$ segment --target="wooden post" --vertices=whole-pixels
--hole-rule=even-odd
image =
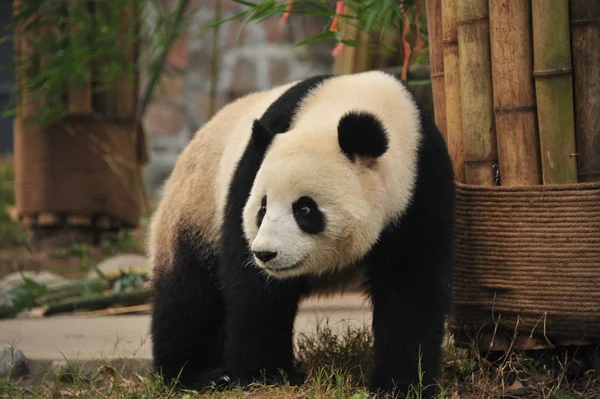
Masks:
[[[575,108],[575,126],[578,157],[579,181],[583,182],[600,181],[600,1],[576,0],[570,0],[571,39],[573,56],[573,69]]]
[[[442,44],[442,0],[426,0],[427,21],[429,38],[430,71],[432,90],[435,121],[443,136],[447,141],[447,113],[446,109],[447,105],[445,89],[444,64],[444,58]]]
[[[495,185],[495,165],[497,165],[497,156],[495,130],[493,114],[489,27],[488,0],[457,0],[457,33],[458,39],[461,101],[462,124],[464,133],[465,161],[465,180],[467,184],[484,185]]]
[[[537,103],[537,108],[543,184],[564,184],[577,182],[577,167],[575,155],[574,112],[569,25],[568,0],[558,0],[550,2],[543,0],[532,0],[534,64],[534,72]]]
[[[447,136],[447,143],[454,167],[455,179],[460,182],[465,183],[464,156],[464,143],[462,125],[461,100],[460,93],[460,75],[459,64],[458,43],[456,19],[457,4],[457,0],[444,0],[442,6],[442,33],[443,51],[445,96],[446,100]]]
[[[490,30],[494,108],[499,166],[503,186],[526,186],[540,184],[539,154],[535,114],[535,96],[532,69],[530,10],[530,0],[490,0]]]

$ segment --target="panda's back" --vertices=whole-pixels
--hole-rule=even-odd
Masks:
[[[175,243],[182,230],[193,231],[201,236],[204,243],[216,249],[219,241],[223,210],[226,200],[227,191],[237,164],[247,145],[251,132],[253,120],[261,117],[270,105],[272,105],[294,82],[265,91],[251,93],[224,106],[206,124],[202,126],[179,156],[169,177],[165,182],[162,197],[152,218],[147,249],[154,265],[159,268],[171,264]]]

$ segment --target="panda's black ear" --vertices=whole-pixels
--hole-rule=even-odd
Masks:
[[[341,150],[348,159],[353,162],[360,157],[378,158],[387,151],[389,144],[387,134],[383,125],[379,119],[373,114],[366,112],[349,112],[342,116],[338,124],[338,140]]]
[[[259,120],[255,119],[253,123],[252,130],[252,134],[251,139],[253,144],[257,150],[264,151],[269,146],[275,135],[268,127]]]

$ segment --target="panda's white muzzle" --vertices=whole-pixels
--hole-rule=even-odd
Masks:
[[[273,205],[269,207],[256,236],[251,245],[251,250],[256,264],[267,272],[277,274],[278,271],[284,271],[298,268],[306,257],[310,248],[310,240],[301,230],[297,224],[291,211],[286,208],[280,209]]]

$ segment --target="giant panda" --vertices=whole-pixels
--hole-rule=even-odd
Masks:
[[[364,290],[372,306],[374,345],[370,391],[402,396],[423,377],[425,398],[433,393],[439,373],[445,318],[451,306],[454,206],[454,175],[446,144],[431,117],[419,106],[403,82],[381,70],[344,75],[320,75],[247,95],[225,106],[197,132],[177,160],[151,221],[148,248],[153,267],[154,301],[151,320],[151,332],[154,367],[166,381],[176,380],[180,387],[199,391],[218,380],[244,386],[257,381],[301,383],[303,374],[294,367],[293,326],[300,301],[307,296],[336,293],[354,284]]]

